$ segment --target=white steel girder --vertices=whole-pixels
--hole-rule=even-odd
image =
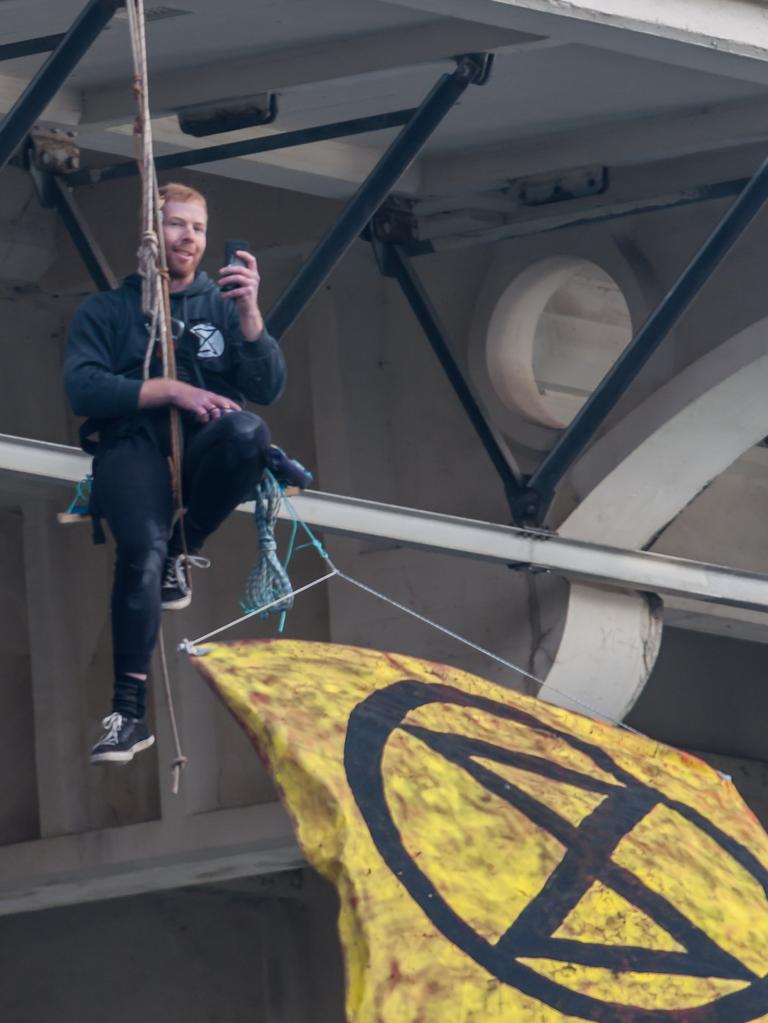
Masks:
[[[768,611],[768,576],[644,551],[625,550],[546,533],[309,491],[293,499],[298,514],[310,525],[337,534],[398,543],[410,547],[472,557],[532,571],[544,571],[574,579],[757,611]],[[0,434],[0,474],[10,474],[47,482],[76,482],[89,471],[90,459],[76,448]],[[250,511],[250,506],[242,505],[240,511]],[[281,516],[290,517],[285,509]]]

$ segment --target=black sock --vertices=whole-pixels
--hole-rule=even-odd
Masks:
[[[185,537],[188,554],[193,555],[198,554],[202,547],[206,539],[208,534],[201,529],[186,515],[184,522]]]
[[[184,520],[184,538],[186,542],[186,552],[191,555],[199,553],[208,534],[199,529],[189,518],[185,513]],[[177,522],[168,545],[168,554],[175,557],[184,552],[184,544],[182,543],[181,528]]]
[[[168,544],[168,556],[175,557],[182,553],[183,547],[181,537],[181,532],[179,522],[176,522]]]
[[[143,718],[145,714],[146,686],[145,681],[126,674],[118,674],[115,679],[113,695],[113,712],[119,713],[126,717],[133,718]]]

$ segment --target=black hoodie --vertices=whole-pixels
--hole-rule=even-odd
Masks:
[[[64,379],[67,396],[75,414],[98,420],[124,420],[136,418],[148,337],[147,327],[141,308],[141,277],[133,273],[116,289],[91,295],[78,308],[70,326],[64,362]],[[257,341],[249,342],[243,337],[234,303],[223,299],[216,284],[203,272],[199,272],[188,289],[170,295],[176,341],[177,371],[179,379],[241,402],[245,399],[265,406],[282,395],[286,376],[285,361],[278,344],[265,330]],[[153,358],[149,375],[158,376],[161,372],[158,358]]]

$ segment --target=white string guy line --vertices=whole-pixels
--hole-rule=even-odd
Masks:
[[[333,577],[338,574],[338,570],[334,566],[332,571],[297,589],[245,614],[234,620],[194,640],[183,640],[177,648],[193,655],[202,652],[196,649],[199,644],[215,636],[256,615],[260,614],[285,601],[287,597],[296,596]]]
[[[534,674],[452,630],[436,622],[338,569],[333,563],[325,551],[313,537],[315,548],[332,571],[308,584],[293,591],[290,595],[295,596],[317,585],[334,577],[341,579],[418,620],[425,624],[489,658],[507,668],[541,685],[545,682]],[[194,640],[185,640],[179,644],[178,649],[194,656],[205,652],[197,648],[199,644],[258,614],[263,612],[281,602],[285,597],[280,598],[250,612],[233,621]],[[589,712],[590,716],[603,717],[615,726],[647,739],[643,733],[619,720],[603,715],[588,704],[550,685],[552,691]]]
[[[500,664],[543,686],[544,680],[478,644],[445,627],[382,593],[337,569],[335,574],[341,579],[389,604],[457,641],[486,656]],[[639,731],[621,721],[600,714],[595,708],[573,696],[551,686],[550,690],[590,712],[591,716],[604,717],[614,725],[644,738],[649,738]]]

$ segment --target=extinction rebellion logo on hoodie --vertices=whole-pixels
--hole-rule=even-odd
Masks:
[[[208,323],[199,323],[190,327],[191,332],[195,335],[198,341],[197,357],[201,359],[212,359],[223,355],[225,343],[222,333],[215,325]]]

